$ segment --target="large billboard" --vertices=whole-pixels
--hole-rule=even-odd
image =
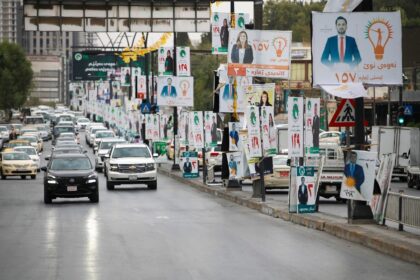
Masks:
[[[279,31],[251,30],[231,29],[229,35],[228,58],[228,76],[239,76],[260,77],[289,79],[290,67],[290,51],[292,39],[292,31]]]
[[[131,62],[131,65],[125,63],[117,53],[113,52],[103,52],[99,53],[85,52],[74,52],[73,55],[73,68],[72,66],[73,72],[72,80],[103,80],[107,79],[107,73],[115,73],[116,68],[125,67],[139,67],[143,69],[144,65],[144,57],[138,57],[138,60]]]
[[[313,50],[313,67],[314,85],[323,85],[349,83],[356,83],[390,85],[397,85],[402,84],[402,56],[401,21],[400,12],[326,13],[314,13],[312,18],[313,28],[312,46]]]
[[[192,1],[188,0],[132,1],[106,1],[84,0],[62,1],[54,0],[24,0],[24,22],[26,31],[63,31],[86,32],[202,32],[210,32],[210,1],[206,0],[198,0]]]

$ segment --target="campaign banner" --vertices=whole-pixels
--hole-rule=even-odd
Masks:
[[[131,68],[129,67],[121,67],[121,74],[120,78],[121,86],[125,87],[129,87],[131,82]]]
[[[296,166],[292,166],[290,167],[289,180],[289,186],[288,199],[289,209],[289,213],[295,213],[297,212],[298,204],[298,198],[297,189],[298,191],[297,185],[298,187],[297,180],[297,168]]]
[[[204,142],[203,121],[203,116],[201,111],[195,111],[190,113],[192,133],[193,133],[193,144],[196,149],[203,149],[204,147]]]
[[[292,31],[279,31],[251,30],[231,29],[229,35],[228,58],[228,76],[246,76],[255,77],[278,78],[289,79],[290,67],[290,51],[292,40]]]
[[[205,146],[208,147],[213,147],[217,146],[218,139],[217,130],[217,114],[210,111],[205,111],[204,114],[204,122],[205,142]]]
[[[168,76],[172,76],[174,72],[174,64],[173,53],[174,51],[172,47],[160,47],[158,50],[158,75],[161,76],[163,75]]]
[[[137,67],[139,68],[132,68],[131,71],[131,92],[134,97],[137,97],[137,95],[139,91],[139,87],[140,85],[139,80],[141,76],[141,68]]]
[[[190,113],[185,111],[183,112],[181,112],[180,117],[179,123],[178,134],[183,144],[189,144],[189,130],[190,126],[189,115]]]
[[[347,84],[333,85],[321,85],[321,88],[328,93],[334,96],[346,99],[353,99],[361,97],[368,97],[367,89],[365,89],[364,85],[361,83],[345,83]]]
[[[324,13],[312,12],[312,18],[313,34],[312,38],[313,70],[314,85],[326,85],[352,83],[358,83],[384,85],[402,85],[402,58],[401,17],[399,12],[363,12],[341,13]]]
[[[288,157],[303,157],[303,103],[303,97],[289,97],[288,102]]]
[[[191,72],[190,55],[190,48],[188,47],[178,47],[176,48],[177,54],[176,58],[177,68],[177,76],[191,76]]]
[[[243,153],[241,152],[235,152],[231,153],[227,153],[228,166],[229,170],[229,179],[231,180],[235,180],[241,179],[244,175],[244,162]]]
[[[146,129],[146,139],[148,139],[154,141],[158,141],[159,139],[159,115],[157,114],[148,114],[146,117],[146,125],[145,123]]]
[[[228,123],[229,133],[229,151],[239,151],[240,145],[240,139],[239,135],[240,123],[238,122],[230,122]]]
[[[264,152],[264,155],[273,155],[277,154],[276,143],[276,132],[274,120],[274,110],[272,106],[262,106],[261,109],[261,118],[262,136],[262,140]]]
[[[298,166],[296,170],[295,188],[297,193],[297,213],[311,213],[315,212],[316,200],[315,178],[314,173],[315,175],[314,167],[302,166]]]
[[[366,201],[370,201],[372,199],[375,176],[375,169],[377,154],[376,152],[370,152],[364,151],[354,150],[348,153],[348,158],[344,168],[344,172],[343,181],[341,187],[340,197],[346,199]]]
[[[311,157],[319,157],[319,143],[320,121],[320,98],[306,98],[306,104],[305,109],[306,107],[305,122],[305,152],[306,156]]]
[[[248,88],[252,83],[252,77],[228,77],[226,71],[221,71],[220,75],[226,76],[221,79],[226,79],[227,83],[220,89],[219,100],[219,112],[227,113],[231,113],[235,112],[235,105],[236,107],[236,111],[241,113],[245,112],[246,106],[246,92]]]
[[[189,152],[184,152],[182,153],[181,164],[184,178],[196,178],[199,176],[198,169],[198,154],[197,152],[187,151]]]
[[[171,106],[175,107],[180,106],[185,107],[194,106],[193,100],[194,82],[194,77],[188,77],[162,76],[158,78],[158,93],[157,104],[160,106]]]
[[[172,139],[173,135],[173,130],[172,115],[162,114],[160,114],[160,135],[162,140],[167,140]]]
[[[374,218],[378,223],[382,223],[384,216],[384,212],[385,200],[391,184],[392,175],[395,161],[396,153],[386,154],[382,156],[381,162],[378,170],[376,176],[376,180],[378,183],[380,190],[380,194],[374,194],[371,199],[369,204],[371,208]]]
[[[275,83],[268,83],[266,84],[250,84],[246,89],[245,93],[246,97],[245,96],[247,106],[272,106],[274,105],[275,87]]]
[[[229,13],[213,12],[212,17],[211,24],[212,26],[211,30],[212,34],[212,54],[228,54],[229,36],[229,30],[231,27],[231,18]],[[245,29],[245,24],[248,24],[250,22],[250,18],[249,14],[240,13],[235,15],[235,29]]]
[[[248,105],[246,114],[248,130],[248,138],[249,156],[252,157],[262,157],[261,136],[260,125],[259,108],[256,106],[249,106]]]

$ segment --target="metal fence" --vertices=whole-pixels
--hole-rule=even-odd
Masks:
[[[420,197],[417,197],[406,195],[402,192],[398,193],[394,192],[388,192],[384,219],[396,222],[399,224],[399,230],[402,231],[404,225],[420,228]]]

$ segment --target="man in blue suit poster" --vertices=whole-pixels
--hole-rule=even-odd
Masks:
[[[161,93],[161,96],[164,97],[177,97],[176,87],[172,86],[172,78],[168,78],[167,81],[167,85],[163,86]]]
[[[347,64],[351,67],[357,66],[361,61],[360,55],[355,38],[346,35],[347,25],[347,21],[343,16],[338,16],[335,22],[338,35],[330,37],[328,39],[321,57],[321,62],[329,67],[333,66],[338,63],[342,63]]]
[[[356,164],[357,158],[357,153],[355,152],[351,152],[350,154],[350,158],[349,162],[345,165],[344,171],[344,175],[347,177],[346,182],[349,187],[355,187],[360,194],[361,192],[360,186],[363,184],[365,180],[364,171],[362,166],[358,164]]]

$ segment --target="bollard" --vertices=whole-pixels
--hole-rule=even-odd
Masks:
[[[400,197],[399,198],[399,207],[398,218],[399,222],[398,229],[399,231],[403,231],[403,227],[404,227],[402,223],[401,224],[402,218],[402,204],[403,200],[402,200],[404,192],[403,190],[399,190]]]

